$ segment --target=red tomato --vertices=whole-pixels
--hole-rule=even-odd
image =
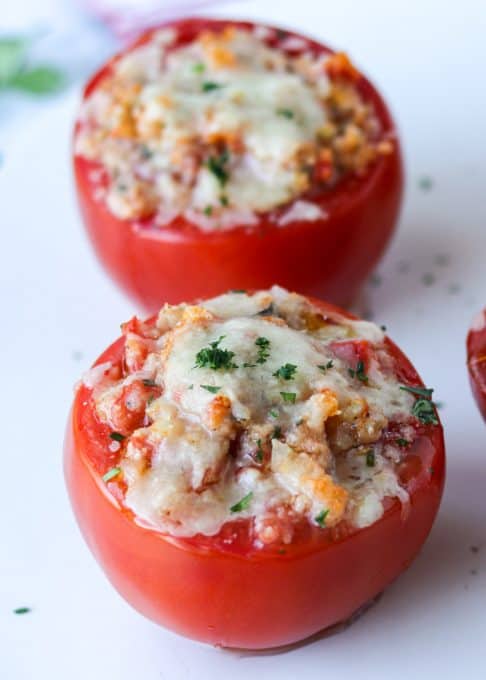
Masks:
[[[235,288],[265,288],[274,283],[309,294],[321,296],[338,304],[349,304],[385,249],[397,221],[403,189],[403,169],[398,141],[394,139],[392,152],[379,157],[362,176],[347,175],[334,188],[324,190],[316,185],[312,191],[312,201],[320,206],[327,217],[313,221],[294,221],[281,228],[271,220],[273,213],[260,214],[258,224],[251,227],[237,227],[228,231],[205,233],[192,223],[180,217],[164,228],[154,226],[153,220],[122,220],[114,216],[99,198],[92,178],[100,166],[79,156],[73,159],[78,198],[85,225],[98,257],[111,277],[143,308],[154,311],[164,302],[175,303],[196,297],[210,297],[222,291]],[[365,100],[372,103],[385,135],[395,138],[395,125],[382,98],[369,81],[355,71],[343,57],[338,64],[341,73],[353,81]],[[202,30],[209,29],[218,31],[229,25],[251,27],[252,23],[201,19],[183,19],[172,24],[178,29],[177,46],[192,41]],[[114,59],[91,78],[84,91],[85,99],[110,73]],[[330,48],[305,38],[305,44],[316,54],[331,54]],[[268,44],[275,45],[294,33],[280,32]],[[147,42],[152,32],[148,32],[136,44]],[[318,167],[317,172],[325,179],[326,168]]]
[[[476,318],[469,332],[467,339],[467,355],[469,375],[473,393],[475,397],[480,410],[486,421],[486,310],[483,310]]]
[[[408,448],[399,469],[400,478],[410,495],[410,504],[404,508],[396,499],[386,499],[384,516],[369,527],[357,530],[342,522],[333,528],[322,529],[303,521],[290,545],[255,548],[251,540],[249,519],[226,523],[218,535],[175,538],[144,526],[121,504],[124,488],[114,480],[104,483],[101,475],[117,463],[117,454],[109,451],[109,428],[98,421],[91,406],[90,389],[82,385],[78,390],[68,424],[65,445],[65,475],[72,504],[82,532],[93,553],[120,594],[139,611],[160,624],[183,635],[215,645],[256,649],[274,647],[296,642],[347,619],[375,597],[411,563],[428,535],[439,506],[444,482],[445,466],[442,426],[417,425],[417,439]],[[397,374],[416,386],[421,385],[420,378],[408,360],[388,338],[385,343],[396,363]],[[124,339],[119,339],[98,359],[97,364],[108,361],[121,368]],[[392,423],[384,438],[397,438]],[[334,309],[331,305],[316,302],[324,312]]]

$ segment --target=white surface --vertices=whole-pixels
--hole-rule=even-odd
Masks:
[[[35,117],[0,138],[5,158],[0,174],[2,242],[1,289],[2,293],[1,374],[2,449],[0,535],[0,677],[4,680],[190,679],[267,677],[283,680],[357,677],[361,679],[485,678],[486,625],[486,430],[471,399],[464,363],[464,338],[470,318],[486,301],[484,255],[486,248],[486,167],[484,161],[486,93],[484,86],[486,11],[482,2],[379,2],[280,0],[277,12],[269,1],[226,5],[225,14],[266,18],[311,32],[337,46],[344,46],[387,94],[400,125],[408,163],[408,191],[399,233],[379,269],[382,285],[368,288],[370,309],[411,358],[442,402],[448,452],[448,479],[441,512],[426,547],[409,571],[387,591],[379,604],[344,633],[280,655],[253,656],[215,650],[166,633],[131,610],[110,587],[82,541],[68,505],[60,468],[63,431],[74,382],[81,372],[118,333],[118,323],[133,313],[130,305],[100,271],[85,240],[73,200],[69,162],[69,134],[77,97],[73,92],[41,107]],[[421,175],[433,177],[433,189],[425,193],[417,187]],[[24,605],[32,607],[32,613],[16,617],[11,609]],[[435,282],[427,287],[422,280],[423,274],[434,274]],[[450,258],[447,265],[436,262],[442,254]],[[469,546],[481,547],[476,555]]]

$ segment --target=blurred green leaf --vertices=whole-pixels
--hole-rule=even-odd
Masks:
[[[10,80],[8,84],[11,88],[19,89],[32,94],[38,95],[54,93],[60,90],[65,85],[65,79],[63,74],[60,70],[53,67],[45,66],[40,66],[29,69],[22,70],[16,73]]]
[[[29,44],[29,41],[24,38],[16,37],[0,37],[0,87],[8,85],[10,81],[21,69],[24,62]]]

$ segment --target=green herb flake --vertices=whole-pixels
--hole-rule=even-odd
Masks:
[[[239,501],[237,503],[230,507],[230,513],[236,513],[241,512],[248,508],[253,497],[253,492],[250,492]]]
[[[256,360],[258,364],[264,364],[270,356],[270,342],[267,338],[263,337],[259,337],[255,340],[255,344],[258,348],[258,356]]]
[[[428,272],[423,274],[422,279],[422,283],[426,286],[431,286],[435,283],[436,279],[435,275],[432,273]]]
[[[325,523],[327,516],[329,513],[329,509],[325,510],[323,510],[314,518],[319,527],[323,528],[325,527]]]
[[[364,362],[360,359],[357,364],[356,369],[347,369],[350,376],[359,380],[364,383],[368,383],[368,377],[365,372]]]
[[[153,153],[147,146],[143,144],[140,148],[140,154],[142,158],[142,159],[146,160],[150,159],[153,155]]]
[[[208,368],[214,370],[230,370],[238,367],[233,361],[235,353],[229,350],[220,348],[219,345],[225,336],[221,336],[218,340],[210,343],[209,347],[203,348],[196,354],[196,362],[194,368]]]
[[[425,424],[429,424],[438,425],[439,423],[438,419],[435,413],[434,406],[433,402],[428,399],[421,399],[416,400],[412,409],[412,413],[421,423]]]
[[[278,418],[279,414],[279,412],[275,409],[271,409],[268,414],[274,418]]]
[[[369,467],[374,467],[375,465],[375,455],[374,451],[370,449],[370,450],[367,451],[366,456],[366,466]]]
[[[282,430],[280,426],[276,426],[273,431],[271,437],[271,439],[281,439],[282,435]]]
[[[205,64],[201,63],[195,63],[192,67],[192,71],[197,74],[202,74],[205,70]]]
[[[290,380],[294,378],[296,370],[297,370],[297,366],[289,363],[287,363],[278,368],[273,374],[273,376],[283,380]]]
[[[152,379],[143,379],[142,382],[144,386],[149,387],[158,387],[158,384]]]
[[[400,385],[400,390],[405,391],[410,393],[427,399],[431,398],[434,390],[431,388],[425,388],[402,385]]]
[[[209,392],[214,394],[218,392],[221,388],[220,386],[204,385],[200,385],[200,387],[208,391]]]
[[[118,432],[114,431],[110,433],[109,436],[112,440],[119,442],[123,442],[126,437],[122,434]]]
[[[244,289],[233,289],[229,291],[231,292],[229,293],[236,294],[246,294],[246,290]]]
[[[411,442],[410,443],[407,439],[403,438],[400,437],[395,440],[395,443],[400,447],[405,448],[409,446]]]
[[[208,217],[212,215],[213,209],[212,205],[207,205],[204,209],[203,211],[206,216],[208,216]]]
[[[202,92],[209,92],[214,91],[220,89],[224,87],[224,85],[217,83],[213,81],[207,81],[202,83],[201,88]]]
[[[121,469],[118,467],[113,467],[105,473],[102,477],[102,479],[105,483],[111,480],[117,476],[121,473]]]
[[[291,109],[285,108],[278,108],[276,111],[277,115],[289,119],[293,119],[294,117],[294,113]]]
[[[290,403],[294,404],[296,400],[296,393],[292,392],[280,392],[280,396],[281,395],[284,402]]]
[[[229,202],[229,200],[227,196],[225,195],[221,195],[219,198],[221,205],[224,207],[228,206]]]
[[[207,160],[206,164],[208,169],[216,178],[223,187],[226,184],[229,178],[229,173],[226,166],[229,160],[229,155],[227,151],[225,151],[218,156],[210,156]]]
[[[257,442],[257,448],[256,455],[255,457],[258,462],[262,462],[263,460],[263,451],[261,443],[261,439],[258,439]]]
[[[31,612],[32,611],[30,607],[23,606],[21,607],[15,608],[13,611],[14,614],[19,615],[23,615]]]
[[[324,372],[333,367],[333,360],[331,360],[326,363],[326,364],[316,366],[320,369],[320,370]]]
[[[423,176],[419,179],[418,183],[419,189],[425,192],[430,191],[433,187],[433,181],[431,177],[429,176]]]

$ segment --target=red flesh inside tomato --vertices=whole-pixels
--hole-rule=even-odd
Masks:
[[[486,310],[483,310],[476,318],[469,332],[467,339],[467,356],[469,376],[473,393],[484,419],[486,420]]]
[[[325,217],[313,221],[295,220],[282,227],[275,224],[273,212],[259,214],[257,223],[250,227],[236,227],[230,230],[205,232],[180,216],[167,227],[156,227],[153,220],[121,220],[111,212],[97,194],[99,187],[91,178],[100,172],[100,165],[76,155],[74,165],[77,193],[84,222],[99,259],[109,274],[136,302],[149,311],[156,311],[164,302],[175,303],[196,297],[209,297],[233,288],[266,288],[274,283],[324,298],[341,305],[348,305],[382,254],[391,236],[398,216],[403,186],[402,160],[394,124],[385,103],[371,83],[353,70],[348,73],[365,101],[371,104],[381,125],[383,138],[393,140],[392,152],[381,156],[361,175],[346,174],[330,189],[323,189],[316,183],[308,197],[321,208]],[[179,33],[174,47],[190,42],[205,30],[220,31],[229,26],[252,28],[252,23],[201,19],[183,19],[172,24]],[[92,78],[84,92],[85,98],[96,89],[111,72],[116,56]],[[333,53],[329,48],[306,38],[303,45],[317,55]],[[296,34],[279,31],[267,40],[269,46],[279,46],[281,42]],[[318,166],[316,179],[325,179],[326,168]],[[139,45],[149,40],[152,30],[135,43]],[[344,62],[339,69],[351,69]]]
[[[104,484],[101,476],[118,463],[118,453],[110,450],[110,427],[100,423],[94,412],[89,388],[83,385],[78,390],[68,425],[65,446],[65,471],[68,489],[77,519],[87,543],[117,590],[138,610],[155,621],[185,636],[216,645],[256,649],[280,646],[296,642],[343,621],[375,597],[409,565],[427,537],[438,509],[443,488],[445,467],[442,426],[415,424],[417,436],[411,445],[406,442],[399,473],[400,481],[410,494],[410,505],[404,506],[396,499],[386,498],[384,515],[365,529],[356,529],[342,522],[332,528],[323,529],[303,521],[295,528],[293,541],[288,545],[273,544],[257,549],[251,539],[251,520],[239,520],[225,524],[217,535],[174,538],[142,525],[122,503],[124,487],[114,479]],[[420,378],[408,360],[390,340],[385,340],[398,379],[410,385],[421,386]],[[119,338],[95,363],[111,362],[111,371],[123,375],[124,338]],[[369,351],[363,342],[346,347],[351,368],[358,357],[365,361]],[[382,437],[390,440],[397,439],[396,425],[391,423]],[[333,306],[314,301],[324,313],[337,311]],[[120,431],[128,431],[133,424],[120,420]],[[142,386],[141,399],[147,398],[152,386]],[[150,337],[150,321],[143,329]]]

